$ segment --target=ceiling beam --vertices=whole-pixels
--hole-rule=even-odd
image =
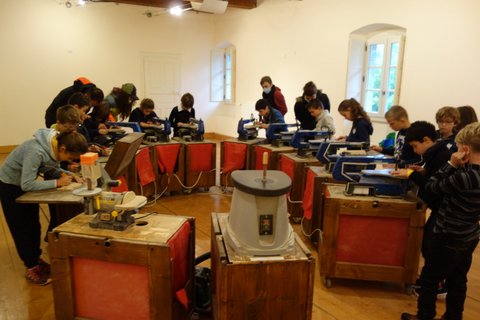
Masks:
[[[170,8],[177,5],[183,5],[187,6],[190,5],[190,1],[176,0],[104,0],[101,2],[109,2],[127,4],[144,6],[166,8]],[[257,7],[257,0],[229,0],[228,6],[231,7],[250,9]]]

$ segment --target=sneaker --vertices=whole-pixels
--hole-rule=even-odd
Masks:
[[[42,285],[42,286],[47,284],[51,282],[50,281],[49,274],[46,274],[40,265],[35,265],[37,266],[27,269],[25,275],[26,279],[35,284]]]
[[[50,264],[46,262],[41,258],[39,258],[38,263],[38,264],[41,268],[43,273],[47,274],[49,277],[51,274],[51,269]]]
[[[447,293],[447,289],[445,280],[443,280],[438,284],[437,293],[437,298],[442,299],[446,299]]]

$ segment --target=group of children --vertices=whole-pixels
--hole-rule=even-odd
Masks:
[[[435,318],[435,302],[439,283],[444,283],[449,293],[446,298],[447,310],[442,319],[461,319],[466,292],[467,275],[472,259],[472,254],[478,243],[480,235],[480,127],[473,107],[446,107],[439,109],[436,115],[437,131],[434,125],[425,121],[410,123],[406,109],[400,106],[392,106],[385,115],[386,121],[396,133],[394,143],[371,146],[372,150],[395,156],[400,167],[391,174],[407,178],[418,186],[419,196],[432,211],[425,226],[421,252],[426,261],[419,279],[418,311],[416,315],[402,313],[402,319],[418,319],[429,320]],[[74,82],[75,92],[65,89],[53,101],[46,114],[46,124],[52,125],[54,129],[39,129],[34,135],[34,139],[24,142],[9,155],[0,169],[0,198],[4,214],[18,252],[27,269],[26,278],[35,283],[45,284],[50,276],[49,265],[40,258],[40,229],[38,205],[17,203],[16,199],[27,191],[49,189],[67,185],[73,180],[82,181],[73,173],[74,167],[59,167],[62,161],[71,162],[89,149],[99,151],[90,142],[108,134],[107,120],[116,120],[120,117],[136,122],[144,129],[154,125],[156,118],[153,99],[142,99],[139,109],[130,110],[137,98],[134,84],[125,84],[120,88],[115,88],[105,100],[97,101],[104,93],[82,77]],[[333,120],[325,106],[328,97],[318,90],[313,82],[307,82],[301,101],[297,99],[295,114],[301,118],[301,129],[335,131]],[[349,136],[339,138],[348,141],[370,143],[373,126],[367,114],[355,99],[346,99],[339,104],[338,112],[353,123]],[[282,112],[273,106],[268,97],[275,89],[268,76],[261,79],[265,97],[257,101],[255,108],[263,119],[261,127],[266,128],[272,123],[285,123]],[[189,92],[181,97],[181,106],[174,107],[169,118],[176,137],[181,133],[182,127],[187,126],[191,118],[195,118],[194,99]],[[55,109],[55,120],[53,124],[50,114]],[[65,102],[64,106],[53,106],[60,101]],[[45,180],[37,180],[38,175],[43,175]],[[66,101],[66,92],[72,93]]]
[[[417,285],[416,291],[419,295],[416,314],[402,313],[401,320],[433,320],[436,314],[435,305],[437,294],[449,292],[446,298],[446,312],[441,319],[446,320],[461,319],[466,295],[467,276],[472,260],[472,255],[478,243],[480,235],[480,126],[474,109],[470,106],[440,108],[436,114],[437,130],[433,124],[425,121],[410,122],[406,110],[400,106],[393,106],[385,113],[385,118],[391,129],[397,132],[378,145],[372,145],[370,149],[396,157],[399,169],[390,171],[392,175],[407,178],[418,187],[418,195],[427,205],[431,212],[425,225],[421,251],[425,261]],[[333,121],[323,101],[330,103],[324,94],[318,91],[314,83],[310,81],[304,87],[304,95],[298,98],[295,107],[295,114],[302,130],[328,130],[335,133]],[[346,99],[339,104],[338,111],[346,119],[352,121],[352,127],[348,136],[336,138],[350,142],[365,142],[369,144],[373,129],[371,120],[358,101],[354,99]],[[267,128],[270,123],[285,123],[282,112],[266,99],[259,99],[255,107],[264,122],[260,127]],[[265,76],[261,83],[264,89]],[[285,131],[280,125],[278,131]],[[272,83],[267,81],[266,88]]]
[[[104,99],[103,92],[86,78],[75,79],[74,85],[61,91],[46,111],[45,120],[47,128],[37,130],[32,139],[24,142],[9,154],[0,169],[0,198],[3,211],[18,253],[26,268],[25,277],[33,283],[43,285],[49,282],[51,266],[42,259],[40,246],[41,230],[38,204],[17,203],[16,199],[28,191],[52,189],[69,185],[72,181],[83,182],[75,173],[78,169],[77,159],[86,151],[102,152],[97,143],[108,141],[104,138],[109,134],[107,121],[114,121],[122,119],[138,122],[143,129],[152,126],[156,117],[153,99],[142,99],[139,109],[131,110],[137,98],[135,85],[128,83],[119,88],[114,88],[111,94]],[[174,129],[174,134],[178,135],[183,127],[188,125],[191,118],[195,118],[194,99],[189,92],[181,97],[181,107],[175,106],[170,115],[170,120]],[[48,230],[55,228],[55,206],[49,206],[51,219]],[[38,176],[43,176],[39,181]]]

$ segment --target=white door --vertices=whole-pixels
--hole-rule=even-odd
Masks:
[[[144,64],[145,86],[145,97],[152,99],[155,104],[155,113],[162,119],[168,117],[172,108],[179,104],[180,96],[180,56],[172,54],[148,54],[143,57]]]

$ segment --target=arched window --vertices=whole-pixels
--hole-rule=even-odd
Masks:
[[[386,111],[393,105],[398,104],[400,96],[400,88],[403,60],[403,55],[405,40],[405,29],[397,26],[381,24],[374,24],[359,29],[351,33],[350,38],[348,71],[347,94],[347,98],[353,97],[359,101],[372,118],[383,118]]]
[[[211,101],[233,103],[235,96],[235,47],[230,43],[226,42],[219,45],[214,49],[212,50],[211,59]]]

